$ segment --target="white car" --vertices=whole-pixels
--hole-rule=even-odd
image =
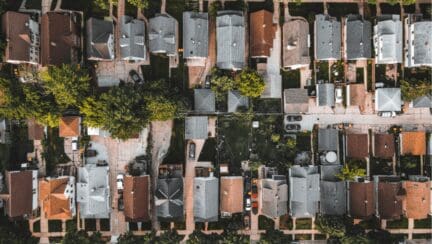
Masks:
[[[124,188],[124,174],[118,174],[117,177],[117,188],[118,192],[122,192]]]
[[[339,104],[343,102],[343,92],[341,87],[339,87],[335,89],[335,103]]]
[[[380,115],[382,117],[392,117],[392,118],[396,116],[396,112],[392,111],[388,111],[386,112],[381,112]]]
[[[74,151],[78,150],[78,137],[73,137],[72,140],[72,144],[71,142],[72,147],[72,151]]]
[[[247,211],[251,211],[251,202],[250,198],[248,198],[246,199],[246,203],[245,210]]]

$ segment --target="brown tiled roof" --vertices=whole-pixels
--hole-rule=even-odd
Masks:
[[[43,205],[43,212],[47,219],[69,219],[73,218],[71,210],[70,201],[64,194],[64,193],[69,180],[68,176],[63,178],[49,179],[44,179],[39,182],[39,199]]]
[[[414,155],[416,156],[421,155],[425,155],[426,153],[426,133],[423,131],[415,131],[410,132],[402,132],[401,135],[401,154],[404,155]]]
[[[29,44],[30,36],[30,29],[26,25],[31,17],[27,14],[19,13],[17,12],[9,11],[4,13],[2,17],[2,32],[4,35],[7,42],[5,50],[5,57],[6,61],[12,60],[13,61],[30,61],[30,42]]]
[[[404,182],[404,187],[406,191],[406,215],[408,218],[421,219],[427,218],[430,208],[431,201],[430,197],[430,182],[429,180],[425,182],[407,181]]]
[[[243,178],[240,176],[230,176],[226,177],[221,177],[220,202],[220,211],[223,212],[234,213],[238,213],[243,211]]]
[[[368,142],[368,135],[366,134],[347,134],[346,137],[347,143],[347,157],[360,159],[364,159],[364,158],[369,156],[369,152],[368,147],[369,143]]]
[[[27,170],[25,171],[6,171],[5,174],[6,185],[8,190],[7,199],[5,207],[6,213],[10,218],[22,217],[24,215],[31,215],[32,211],[32,198],[33,192],[32,177],[32,171]]]
[[[50,65],[56,65],[72,63],[77,59],[78,52],[76,51],[80,48],[79,29],[79,24],[75,23],[71,15],[67,13],[53,12],[49,12],[46,14],[42,15],[41,22],[41,63],[43,66]]]
[[[297,65],[310,65],[310,59],[308,43],[309,27],[308,23],[305,19],[301,18],[297,18],[286,22],[283,25],[283,41],[282,45],[283,59],[283,67],[289,67]]]
[[[70,116],[66,117],[62,117],[60,120],[59,136],[62,137],[72,137],[79,136],[80,134],[80,117],[76,116]]]
[[[149,175],[144,176],[126,176],[124,180],[124,189],[123,193],[124,201],[124,213],[127,221],[149,221]]]
[[[359,106],[360,108],[360,110],[364,110],[365,101],[366,97],[366,90],[364,84],[351,84],[347,87],[349,87],[349,105],[354,106]]]
[[[393,157],[395,152],[395,146],[394,135],[390,134],[375,134],[374,137],[374,156],[379,158],[388,159]]]
[[[270,56],[270,50],[273,46],[273,40],[275,36],[276,27],[273,23],[273,17],[272,13],[266,10],[260,10],[250,14],[250,57]]]
[[[380,218],[385,219],[399,219],[403,213],[402,205],[405,193],[402,187],[402,182],[378,182],[378,211]]]
[[[28,133],[28,139],[31,140],[42,140],[44,137],[44,127],[36,122],[35,119],[30,119],[27,121]]]
[[[375,206],[374,187],[373,182],[362,183],[358,182],[350,182],[349,185],[350,190],[349,191],[350,215],[354,218],[362,218],[360,219],[371,217],[375,212]]]

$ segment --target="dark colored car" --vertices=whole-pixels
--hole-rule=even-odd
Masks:
[[[302,116],[298,115],[289,115],[286,117],[287,121],[293,122],[294,121],[300,121],[302,120]]]
[[[85,157],[93,157],[97,156],[97,151],[92,149],[87,149],[85,152]]]
[[[121,194],[118,199],[118,210],[123,211],[124,209],[124,204],[123,197]]]
[[[245,191],[247,195],[250,195],[251,193],[251,183],[249,179],[247,179],[245,183]]]
[[[258,197],[258,189],[256,179],[253,179],[252,186],[252,194],[251,196],[253,200],[257,199]]]
[[[129,75],[131,78],[135,83],[139,83],[143,82],[143,81],[139,75],[137,71],[133,70],[132,69],[129,73]]]
[[[195,143],[190,143],[189,146],[189,158],[191,159],[195,159],[195,153],[196,147]]]
[[[245,215],[243,221],[244,219],[244,228],[247,230],[249,230],[250,226],[250,217],[249,215]]]
[[[287,131],[296,131],[301,129],[301,126],[298,124],[287,124],[285,128]]]
[[[252,212],[254,215],[258,214],[258,201],[253,201],[252,204]]]

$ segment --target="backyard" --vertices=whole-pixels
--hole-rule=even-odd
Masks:
[[[44,151],[42,155],[46,162],[46,171],[49,176],[54,170],[57,164],[63,164],[69,162],[70,160],[64,151],[64,139],[59,137],[59,128],[48,128],[47,135],[42,141],[43,149]]]

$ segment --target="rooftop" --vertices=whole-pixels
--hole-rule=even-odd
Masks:
[[[166,178],[164,179],[158,179],[155,194],[155,205],[158,218],[162,220],[170,219],[183,219],[184,214],[183,211],[184,206],[183,197],[183,178]]]
[[[248,97],[242,96],[239,91],[229,91],[228,94],[228,112],[238,112],[238,111],[243,109],[244,110],[248,108],[249,106],[249,101]]]
[[[149,34],[148,32],[149,40],[149,46],[150,52],[155,53],[164,53],[169,56],[177,55],[178,37],[178,23],[176,19],[171,16],[167,14],[155,14],[157,15],[149,20]]]
[[[401,96],[401,92],[400,88],[380,88],[375,91],[375,110],[379,112],[400,112],[402,103]]]
[[[309,98],[307,89],[299,88],[292,88],[290,89],[285,89],[284,92],[284,112],[287,113],[304,113],[308,112],[309,106]]]
[[[316,85],[317,97],[317,105],[320,106],[325,106],[334,107],[335,103],[335,87],[333,83],[321,83],[323,84],[318,84]]]
[[[364,84],[362,83],[360,84],[349,84],[347,87],[347,105],[352,106],[359,106],[361,111],[362,110],[364,109],[366,96],[367,91]]]
[[[261,10],[254,12],[250,13],[249,23],[250,27],[250,35],[249,39],[250,45],[250,57],[270,57],[270,51],[273,46],[273,39],[275,38],[275,34],[277,26],[273,22],[273,16],[272,12],[265,10]]]
[[[354,218],[365,219],[371,217],[375,212],[375,203],[374,186],[374,182],[349,182],[349,208],[350,216]]]
[[[402,38],[403,28],[402,23],[399,15],[382,15],[378,17],[377,23],[374,27],[374,37],[375,59],[377,64],[388,64],[401,63],[402,61],[403,42]]]
[[[213,222],[218,220],[219,211],[218,210],[219,205],[218,196],[219,181],[218,178],[212,177],[194,177],[194,217],[196,222]]]
[[[426,154],[426,133],[423,131],[405,131],[400,134],[401,141],[400,139],[400,141],[401,155],[412,155],[417,156]]]
[[[339,143],[338,134],[338,130],[336,129],[331,128],[327,129],[322,129],[321,127],[318,132],[318,151],[338,151]]]
[[[185,118],[185,138],[186,140],[193,139],[207,139],[208,137],[208,117],[206,116],[190,116]]]
[[[399,219],[403,213],[402,203],[405,194],[401,182],[383,182],[379,181],[378,184],[378,214],[381,219]]]
[[[194,89],[194,110],[198,112],[209,113],[215,112],[215,94],[212,90],[208,89]]]
[[[59,136],[62,137],[75,137],[80,136],[80,132],[81,128],[80,126],[81,118],[78,116],[68,116],[66,117],[61,117],[60,121],[59,130]]]
[[[368,134],[357,134],[349,133],[347,134],[346,135],[346,153],[349,158],[363,159],[369,156],[369,145]]]
[[[188,12],[183,12],[183,46],[184,50],[183,52],[184,58],[208,58],[208,49],[209,33],[208,28],[209,22],[208,17],[208,13]]]
[[[346,20],[345,28],[346,30],[346,34],[345,39],[346,37],[345,53],[346,59],[351,60],[363,59],[367,58],[371,58],[371,24],[369,21],[365,20],[359,15],[348,15],[345,20]]]
[[[407,48],[406,52],[405,67],[415,67],[425,65],[432,66],[432,48],[431,50],[432,36],[429,34],[432,33],[432,21],[421,20],[409,24],[407,32],[407,36],[408,38],[406,48]]]
[[[102,20],[94,18],[88,18],[86,25],[86,33],[87,41],[86,45],[87,55],[88,59],[93,60],[114,60],[114,26],[112,21],[106,20]]]
[[[262,200],[261,213],[271,218],[276,218],[283,215],[287,214],[288,188],[287,183],[285,179],[281,180],[273,179],[262,179]]]
[[[149,214],[149,208],[150,178],[148,175],[138,176],[133,176],[127,175],[124,179],[124,189],[123,193],[124,203],[124,212],[125,216],[128,221],[147,221],[150,219]]]
[[[127,60],[145,60],[147,57],[145,41],[146,30],[145,29],[145,22],[141,20],[135,19],[132,17],[124,15],[120,20],[120,52],[122,59]]]
[[[341,23],[335,18],[328,15],[319,14],[315,16],[315,59],[320,60],[324,60],[335,59],[337,60],[341,58]]]
[[[374,156],[380,158],[389,159],[393,157],[395,153],[395,139],[393,134],[375,134],[374,137]]]
[[[217,67],[222,69],[235,70],[242,69],[245,64],[244,62],[245,44],[245,27],[243,13],[240,11],[235,11],[227,10],[225,11],[218,11],[216,21],[217,54]]]
[[[419,219],[423,219],[427,218],[430,211],[431,198],[430,193],[430,189],[431,185],[430,181],[428,177],[419,177],[421,180],[410,179],[409,181],[404,181],[403,186],[406,191],[406,214],[407,218]]]
[[[310,62],[309,47],[309,23],[305,19],[301,18],[294,18],[283,23],[283,66],[288,67],[295,68],[301,66],[309,66]]]
[[[243,176],[224,176],[220,178],[221,182],[220,197],[220,211],[230,213],[239,213],[243,212],[243,198],[244,194],[243,183]]]
[[[75,214],[75,177],[71,176],[64,176],[57,178],[44,178],[39,181],[39,199],[42,205],[41,214],[44,214],[47,219],[52,220],[65,220],[72,219]]]
[[[290,210],[290,214],[292,217],[303,218],[313,218],[318,213],[318,209],[320,197],[320,177],[317,166],[301,167],[297,165],[289,168],[289,186],[290,200],[289,204]]]

